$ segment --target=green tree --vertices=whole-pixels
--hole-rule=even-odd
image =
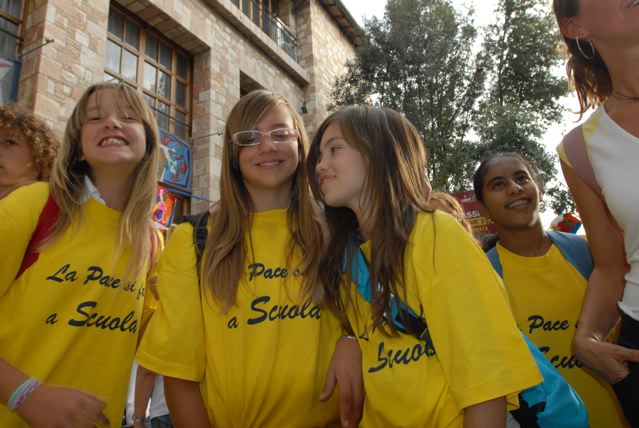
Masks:
[[[472,48],[477,32],[467,19],[459,15],[448,0],[388,0],[384,20],[374,19],[366,23],[366,42],[358,51],[356,59],[349,63],[347,73],[338,79],[333,95],[333,108],[356,103],[368,103],[387,106],[404,113],[422,133],[429,156],[429,175],[435,188],[449,190],[464,187],[457,170],[467,166],[474,153],[474,144],[466,139],[472,125],[473,106],[477,101],[484,83],[484,69],[477,64]]]
[[[480,159],[490,153],[500,151],[517,151],[529,157],[538,165],[544,183],[549,182],[556,173],[553,156],[542,147],[541,138],[548,126],[559,121],[562,109],[557,100],[568,91],[565,79],[557,78],[551,71],[561,62],[556,47],[559,40],[552,17],[534,0],[501,0],[496,11],[496,23],[489,26],[478,54],[475,49],[478,32],[470,20],[473,16],[463,16],[456,11],[449,0],[388,0],[384,18],[367,21],[365,27],[366,42],[358,50],[357,57],[347,65],[347,72],[337,80],[332,96],[334,109],[344,105],[363,103],[388,106],[405,114],[422,133],[429,156],[429,176],[435,189],[443,191],[455,191],[469,188],[472,174]]]
[[[556,156],[548,153],[542,144],[541,139],[548,126],[559,121],[563,109],[558,101],[568,90],[566,80],[555,75],[552,70],[559,66],[561,61],[557,51],[559,37],[554,20],[546,6],[535,0],[500,0],[496,14],[497,22],[489,27],[483,43],[483,61],[487,68],[488,83],[487,94],[479,104],[475,129],[481,138],[478,153],[481,158],[492,152],[511,151],[522,153],[533,161],[540,171],[540,178],[547,187],[557,173],[555,165]],[[570,208],[570,195],[558,185],[554,184],[548,190],[554,209]]]

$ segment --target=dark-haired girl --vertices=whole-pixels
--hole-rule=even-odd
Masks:
[[[610,386],[586,370],[572,353],[571,344],[575,331],[587,280],[552,241],[542,226],[539,209],[542,196],[535,169],[524,157],[514,153],[493,155],[481,163],[474,176],[474,190],[483,214],[492,219],[499,236],[495,251],[502,268],[502,274],[515,319],[522,330],[545,355],[579,394],[588,409],[590,426],[594,428],[624,427],[623,417]],[[583,245],[585,255],[590,258],[587,245]]]

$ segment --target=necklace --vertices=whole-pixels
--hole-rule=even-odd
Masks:
[[[622,94],[618,92],[613,89],[612,92],[612,96],[620,100],[625,101],[630,101],[639,102],[639,96],[634,96]]]

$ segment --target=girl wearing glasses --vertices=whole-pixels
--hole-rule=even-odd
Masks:
[[[233,108],[226,123],[220,184],[220,201],[213,206],[208,226],[209,231],[198,279],[192,226],[186,222],[175,230],[158,264],[158,287],[161,297],[159,310],[151,321],[138,354],[140,364],[165,376],[166,399],[177,426],[264,427],[294,426],[299,427],[339,426],[338,402],[334,399],[318,401],[334,347],[354,354],[349,360],[360,361],[356,341],[340,338],[342,333],[338,320],[320,311],[302,274],[315,259],[323,241],[321,225],[318,221],[316,207],[312,204],[304,171],[308,143],[302,120],[286,99],[266,91],[254,91],[242,98]],[[352,387],[341,383],[353,373],[355,402],[361,402],[358,364],[342,369],[339,364],[332,364],[328,375],[329,385],[337,375],[340,379],[340,397],[346,398]],[[359,418],[346,406],[342,406],[343,422],[355,427]]]

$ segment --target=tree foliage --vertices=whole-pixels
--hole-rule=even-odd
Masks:
[[[449,0],[388,0],[384,18],[367,21],[365,27],[366,42],[359,48],[356,58],[347,64],[347,72],[337,80],[332,96],[332,110],[345,105],[365,103],[390,107],[403,113],[422,133],[429,156],[428,174],[435,189],[448,192],[468,189],[472,175],[480,159],[490,153],[501,151],[515,151],[528,156],[539,167],[544,183],[551,181],[556,172],[554,157],[543,148],[541,138],[548,126],[559,121],[562,109],[557,100],[568,91],[566,81],[552,73],[553,68],[559,66],[560,58],[556,48],[559,39],[552,16],[534,0],[500,0],[495,22],[487,28],[481,44],[477,42],[479,31],[472,24],[472,15],[464,16],[455,9]],[[552,195],[560,195],[558,188]]]
[[[478,100],[484,80],[483,68],[477,65],[475,56],[470,48],[477,35],[476,29],[445,0],[388,0],[384,20],[374,19],[366,23],[367,42],[359,50],[356,59],[348,64],[348,72],[338,80],[333,96],[334,107],[359,103],[369,103],[386,106],[404,113],[422,133],[429,156],[429,176],[436,188],[449,189],[462,186],[454,169],[463,167],[472,154],[472,144],[465,140],[472,124],[473,106]]]

